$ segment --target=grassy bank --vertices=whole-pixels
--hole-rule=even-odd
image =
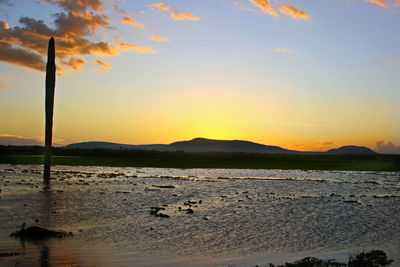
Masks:
[[[282,154],[235,153],[213,152],[201,153],[177,152],[140,151],[124,150],[115,150],[95,149],[91,150],[69,149],[64,149],[56,148],[51,163],[55,165],[90,166],[138,167],[190,168],[239,168],[262,169],[292,169],[315,170],[338,170],[393,171],[400,171],[400,155],[304,155]],[[43,164],[44,160],[41,147],[18,147],[4,146],[0,148],[0,163],[19,164]]]

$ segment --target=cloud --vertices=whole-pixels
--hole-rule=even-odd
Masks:
[[[375,4],[382,7],[387,8],[389,7],[389,3],[387,1],[383,0],[365,0],[365,1],[370,3]]]
[[[0,134],[0,145],[43,145],[43,142],[38,138],[27,137],[16,135],[4,134]]]
[[[306,13],[293,7],[289,5],[284,5],[279,8],[280,13],[289,16],[293,19],[300,20],[309,20],[309,15]]]
[[[400,0],[363,0],[366,2],[377,5],[381,7],[390,9],[396,7],[400,6]]]
[[[0,84],[0,89],[6,89],[11,88],[11,86],[7,84]]]
[[[169,12],[170,14],[170,18],[174,19],[175,20],[191,20],[193,21],[200,20],[200,18],[191,13],[187,12],[183,12],[180,10],[179,9],[168,6],[162,3],[153,3],[155,4],[150,4],[149,7],[154,11],[156,10],[160,12]]]
[[[268,0],[249,0],[252,4],[260,9],[264,13],[269,14],[276,17],[280,17],[279,16],[275,9],[271,7],[270,2],[269,4]]]
[[[249,8],[242,3],[243,2],[233,1],[235,2],[231,2],[227,5],[234,9],[242,11],[256,12],[257,11],[251,8]]]
[[[87,11],[91,9],[95,12],[99,12],[103,11],[103,3],[99,0],[84,0],[86,1],[80,0],[41,0],[44,2],[55,4],[60,6],[67,11],[68,11],[74,14],[78,14],[87,13]]]
[[[111,67],[111,65],[101,61],[102,60],[97,59],[96,58],[93,62],[100,66],[100,69],[95,69],[95,71],[106,72],[108,72]]]
[[[126,43],[119,43],[120,48],[124,50],[132,50],[139,53],[148,54],[156,54],[157,52],[158,51],[154,51],[152,48],[146,47],[139,47],[135,45]]]
[[[178,12],[174,12],[169,16],[175,20],[199,20],[200,18],[196,16],[191,13],[186,12],[184,13]]]
[[[0,145],[24,145],[22,146],[31,145],[36,145],[43,146],[44,144],[44,138],[42,137],[29,137],[17,135],[7,134],[1,134],[0,132]],[[67,142],[63,139],[55,137],[53,137],[53,145],[56,146],[62,146],[67,144]]]
[[[116,56],[126,49],[112,42],[102,40],[102,36],[98,34],[100,29],[107,31],[115,29],[110,25],[111,19],[101,12],[105,12],[103,4],[100,0],[41,0],[41,2],[55,5],[64,11],[52,15],[53,19],[52,23],[47,24],[43,21],[28,17],[21,17],[19,20],[19,25],[11,27],[3,20],[0,21],[0,61],[21,67],[43,72],[45,69],[45,62],[47,55],[48,40],[51,36],[55,37],[57,68],[59,74],[64,72],[64,66],[72,70],[82,70],[84,61],[80,58],[87,55],[110,56]],[[47,25],[53,25],[51,28]]]
[[[85,61],[80,58],[72,57],[68,60],[70,61],[63,61],[60,63],[71,68],[77,71],[82,71],[85,63]]]
[[[6,62],[20,67],[33,69],[39,71],[45,71],[45,63],[42,56],[32,52],[27,51],[23,49],[14,47],[6,43],[0,42],[0,62]]]
[[[320,145],[325,146],[330,146],[334,144],[334,142],[332,141],[328,141],[320,143]]]
[[[400,146],[398,146],[394,145],[390,140],[386,145],[384,140],[381,141],[377,141],[376,146],[377,152],[385,154],[400,154]]]
[[[167,38],[156,35],[153,35],[152,38],[153,41],[162,42],[167,42],[170,40]]]
[[[120,9],[117,5],[118,4],[114,4],[113,6],[113,10],[123,16],[127,16],[128,17],[130,16],[128,12],[125,11]]]
[[[293,51],[289,49],[285,48],[278,48],[274,49],[275,52],[280,53],[292,53]]]
[[[275,1],[274,4],[279,6],[279,12],[296,20],[309,20],[309,15],[305,12],[297,9],[292,6],[288,5],[280,5],[279,2]],[[249,2],[253,4],[256,7],[260,9],[263,13],[273,15],[271,16],[279,17],[279,15],[275,8],[273,7],[272,6],[269,0],[249,0]],[[240,7],[240,4],[237,2],[233,2],[233,6],[242,10],[253,11],[252,9],[251,9]]]
[[[130,24],[130,25],[142,28],[145,28],[145,25],[143,24],[137,23],[139,22],[132,20],[130,17],[126,16],[125,16],[119,21],[123,24]]]

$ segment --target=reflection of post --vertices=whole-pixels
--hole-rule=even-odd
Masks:
[[[49,184],[50,178],[51,153],[52,143],[52,135],[53,119],[54,97],[56,75],[55,54],[55,50],[54,39],[53,37],[49,40],[48,53],[48,60],[46,68],[46,80],[45,113],[45,148],[44,176],[44,182]]]
[[[47,246],[43,246],[41,251],[40,264],[41,267],[47,267],[51,266],[49,264],[49,248]]]

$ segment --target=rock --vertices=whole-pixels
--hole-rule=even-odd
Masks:
[[[190,209],[185,209],[186,213],[188,214],[192,214],[195,212],[193,210],[189,208]]]
[[[63,231],[56,231],[50,230],[37,226],[33,226],[25,229],[24,227],[19,231],[13,233],[9,236],[16,237],[23,239],[40,240],[51,238],[60,238],[64,237],[73,236],[73,233],[71,232],[68,233]]]
[[[166,188],[164,189],[171,188],[175,188],[175,186],[171,185],[152,185],[153,187],[162,188]]]
[[[170,216],[166,214],[161,213],[158,211],[163,210],[165,210],[165,208],[161,207],[151,207],[151,209],[150,214],[155,216],[157,217],[166,218],[170,218]]]

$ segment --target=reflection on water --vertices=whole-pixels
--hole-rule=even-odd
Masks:
[[[283,262],[287,259],[295,259],[309,255],[347,258],[348,253],[371,249],[382,249],[400,263],[400,173],[376,172],[348,172],[281,170],[181,169],[86,167],[55,166],[52,176],[51,187],[42,184],[41,166],[22,166],[0,165],[0,255],[11,255],[0,257],[0,266],[132,266],[184,266],[188,265],[209,266],[234,264],[238,266]],[[10,233],[19,229],[24,221],[27,226],[38,225],[49,229],[71,231],[75,236],[61,239],[50,239],[38,242],[23,242],[9,237]],[[152,207],[156,207],[159,213],[151,214]],[[156,216],[160,213],[170,217]]]

